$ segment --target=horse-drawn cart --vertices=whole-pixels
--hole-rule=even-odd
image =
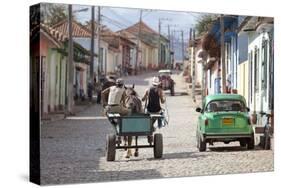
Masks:
[[[134,114],[126,116],[120,116],[120,114],[112,113],[108,113],[107,116],[109,120],[115,128],[116,134],[107,135],[106,152],[106,157],[107,161],[114,161],[115,157],[116,149],[126,149],[135,148],[136,150],[135,156],[138,156],[138,151],[137,153],[138,148],[153,148],[155,158],[161,158],[163,153],[163,139],[162,134],[158,133],[154,133],[155,129],[152,124],[157,120],[163,118],[163,115],[155,114],[147,114],[143,113],[139,114]],[[135,137],[135,145],[127,145],[124,143],[122,143],[122,137]],[[148,145],[138,145],[138,137],[147,137]]]

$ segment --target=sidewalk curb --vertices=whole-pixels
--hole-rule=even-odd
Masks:
[[[74,106],[74,113],[70,115],[62,114],[50,114],[48,118],[46,119],[42,119],[41,117],[41,123],[43,123],[44,124],[53,122],[63,120],[70,116],[77,116],[77,114],[82,112],[86,110],[92,106],[90,105],[94,105],[92,104],[88,104],[86,105],[82,105]],[[75,109],[75,107],[77,108],[81,107],[81,109]]]

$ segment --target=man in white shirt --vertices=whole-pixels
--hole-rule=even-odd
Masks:
[[[116,82],[116,86],[112,86],[102,91],[102,97],[103,105],[105,108],[106,112],[111,113],[118,113],[122,115],[126,115],[130,112],[129,111],[125,106],[125,97],[126,97],[124,85],[124,81],[121,79],[117,79]],[[108,103],[106,103],[105,95],[106,96],[108,96]]]

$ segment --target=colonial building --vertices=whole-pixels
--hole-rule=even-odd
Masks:
[[[65,102],[65,87],[66,65],[66,58],[65,54],[61,53],[58,49],[63,48],[63,44],[66,40],[65,36],[58,33],[45,25],[41,24],[32,30],[31,35],[31,48],[32,52],[31,63],[36,64],[40,73],[40,88],[37,89],[40,90],[40,101],[41,113],[43,116],[51,112],[55,112],[63,109]]]
[[[120,33],[125,34],[137,44],[139,41],[139,52],[137,65],[146,69],[156,69],[166,67],[168,67],[168,64],[171,64],[171,61],[169,49],[169,40],[165,37],[152,29],[146,24],[142,21],[141,21],[125,29],[120,31]]]
[[[116,33],[107,28],[103,28],[101,35],[101,38],[109,44],[109,52],[107,70],[109,73],[113,73],[120,68],[121,68],[121,74],[127,73],[132,75],[135,71],[135,62],[136,44],[130,40],[125,36],[121,35],[120,33]]]
[[[259,112],[273,113],[274,84],[273,80],[274,64],[274,59],[273,38],[274,34],[273,23],[273,18],[267,17],[246,17],[242,22],[239,31],[239,35],[246,34],[248,43],[248,68],[243,70],[249,79],[245,80],[249,88],[248,91],[248,104],[253,115],[258,117],[258,124],[262,124],[259,116]]]
[[[31,34],[31,48],[32,52],[31,63],[37,65],[40,72],[40,92],[40,102],[41,113],[43,118],[49,113],[55,113],[59,112],[64,113],[66,101],[67,82],[66,78],[67,72],[67,45],[68,37],[62,33],[53,28],[43,24],[40,24],[33,28]],[[87,63],[88,61],[89,53],[80,45],[74,42],[74,60],[76,64]]]
[[[224,92],[222,90],[222,75],[221,48],[220,49],[221,41],[221,34],[220,29],[221,31],[220,19],[219,19],[215,20],[210,29],[203,39],[203,43],[202,45],[203,49],[207,51],[209,57],[206,64],[207,72],[206,74],[208,93],[211,94]],[[224,61],[226,80],[226,93],[237,93],[237,68],[239,60],[238,53],[238,49],[239,43],[236,30],[237,30],[238,21],[238,17],[230,15],[230,16],[223,16],[224,28]]]

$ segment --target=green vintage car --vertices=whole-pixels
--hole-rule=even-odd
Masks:
[[[248,112],[249,112],[249,108],[246,107],[246,102],[244,97],[240,95],[236,94],[217,94],[215,95],[209,95],[205,97],[202,108],[196,108],[196,111],[200,113],[198,120],[197,131],[196,130],[197,146],[200,151],[206,151],[206,146],[208,142],[211,146],[215,142],[223,142],[227,144],[234,141],[239,141],[241,147],[247,146],[247,149],[254,149],[254,133],[253,129]]]

